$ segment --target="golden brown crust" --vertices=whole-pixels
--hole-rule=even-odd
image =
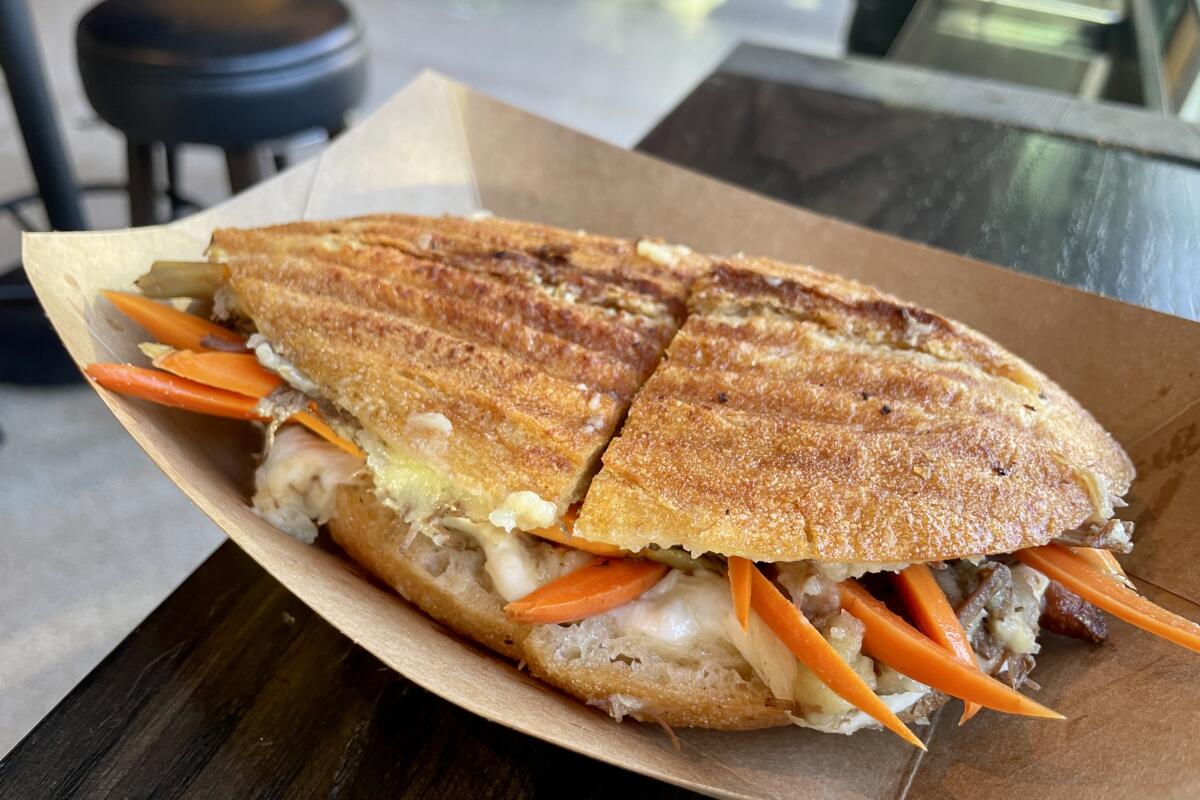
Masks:
[[[682,317],[688,285],[709,263],[704,257],[686,254],[670,267],[639,257],[636,243],[502,220],[471,221],[394,215],[246,230],[216,230],[209,254],[229,264],[237,305],[279,351],[319,384],[329,398],[406,457],[449,475],[484,507],[498,507],[512,492],[531,491],[563,508],[577,497],[635,390],[649,375]],[[447,440],[431,448],[411,447],[413,415],[443,414],[453,428]]]
[[[665,680],[637,676],[628,665],[620,661],[600,665],[557,658],[552,646],[542,644],[535,639],[526,642],[524,658],[531,674],[587,703],[616,714],[622,713],[620,697],[627,701],[624,712],[636,719],[680,727],[695,727],[723,730],[751,730],[791,724],[786,712],[766,705],[771,693],[758,681],[722,685],[719,689],[689,679]]]
[[[505,619],[500,598],[479,583],[464,583],[461,574],[447,574],[441,561],[429,570],[431,544],[423,537],[407,547],[408,526],[376,499],[373,493],[360,487],[343,486],[338,491],[336,512],[329,524],[330,533],[351,557],[439,622],[511,659],[525,662],[534,676],[592,705],[645,720],[686,727],[691,726],[735,730],[784,725],[789,721],[784,713],[765,704],[769,693],[759,680],[743,680],[731,672],[725,680],[703,682],[699,671],[680,666],[638,672],[623,661],[599,663],[563,658],[557,655],[559,626],[514,625]],[[662,680],[663,673],[671,668],[676,680]]]
[[[512,492],[529,490],[563,508],[581,495],[602,449],[608,448],[578,524],[579,535],[635,549],[651,543],[767,560],[910,561],[1009,551],[1045,541],[1088,520],[1126,491],[1134,473],[1127,457],[1080,405],[1033,367],[967,327],[853,281],[763,259],[736,258],[716,264],[689,252],[671,251],[666,261],[641,257],[637,243],[516,222],[393,215],[215,232],[211,252],[229,263],[238,302],[278,350],[316,380],[328,397],[406,457],[450,477],[467,513],[499,507]],[[448,441],[424,442],[413,421],[435,413],[450,421]],[[608,443],[631,397],[649,376],[619,437]],[[689,285],[704,272],[690,296],[687,322],[673,340]],[[670,339],[670,360],[655,371],[661,350]]]
[[[974,330],[860,284],[807,269],[759,259],[734,258],[695,283],[689,317],[669,348],[668,358],[642,389],[620,434],[604,453],[603,468],[589,491],[575,532],[583,536],[635,549],[651,543],[770,561],[803,560],[899,562],[1009,551],[1042,543],[1084,522],[1102,505],[1127,491],[1134,469],[1122,450],[1075,400],[1035,369]]]

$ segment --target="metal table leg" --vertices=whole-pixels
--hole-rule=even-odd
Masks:
[[[51,96],[49,92],[26,0],[0,0],[0,67],[4,71],[15,113],[21,129],[30,163],[51,225],[57,230],[81,230],[87,228],[80,202],[80,198],[63,142]]]

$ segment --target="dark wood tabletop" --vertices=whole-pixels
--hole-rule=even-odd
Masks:
[[[923,71],[880,63],[834,62],[756,47],[736,52],[717,73],[702,83],[640,143],[639,149],[802,207],[875,229],[1183,317],[1200,320],[1200,128],[1129,108],[1090,104],[1022,90],[1009,92],[976,79],[924,76]]]
[[[683,796],[687,793],[583,758],[484,721],[429,694],[387,668],[315,615],[232,544],[227,542],[82,682],[0,764],[0,798],[135,797],[557,797]],[[995,118],[1000,101],[954,114],[912,105],[918,93],[880,64],[843,65],[763,51],[742,51],[694,91],[643,140],[640,149],[804,207],[1195,319],[1200,308],[1200,278],[1194,265],[1200,172],[1184,150],[1168,152],[1120,133],[1084,136],[1078,120],[1098,120],[1092,109],[1059,111],[1047,124],[1018,113],[1011,124]],[[1113,124],[1125,131],[1154,122],[1114,111]],[[973,84],[965,80],[957,88],[971,97]],[[910,69],[903,79],[921,81]]]

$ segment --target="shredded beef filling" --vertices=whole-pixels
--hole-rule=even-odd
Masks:
[[[988,562],[979,568],[977,575],[979,580],[976,587],[955,609],[960,622],[966,630],[970,630],[979,620],[981,613],[997,595],[1001,595],[1000,601],[1001,605],[1011,604],[1011,574],[1007,566],[998,562]]]
[[[1062,533],[1055,541],[1070,546],[1078,546],[1109,550],[1120,553],[1129,553],[1132,548],[1132,536],[1135,525],[1131,522],[1112,519],[1100,525],[1091,525]]]
[[[1032,654],[1022,653],[1024,654],[1008,653],[1000,662],[994,673],[996,678],[1007,683],[1015,689],[1021,688],[1023,685],[1032,684],[1028,676],[1034,667],[1036,662]],[[1035,684],[1032,688],[1038,688]]]
[[[1099,609],[1060,584],[1052,581],[1049,585],[1045,594],[1042,614],[1039,620],[1039,625],[1046,630],[1060,635],[1101,644],[1107,637],[1107,623]]]

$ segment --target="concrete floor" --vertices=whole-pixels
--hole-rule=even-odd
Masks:
[[[45,390],[0,386],[0,520],[0,693],[0,754],[5,753],[220,543],[223,535],[160,474],[85,387]],[[696,0],[552,2],[350,0],[365,26],[372,50],[372,79],[364,112],[376,106],[428,66],[505,101],[621,145],[631,145],[742,39],[825,55],[840,55],[852,0]],[[82,181],[112,181],[124,178],[122,140],[93,116],[78,81],[73,54],[73,25],[90,0],[37,0],[30,3],[76,171]],[[34,186],[8,103],[0,103],[0,198],[22,193]],[[189,195],[210,203],[227,194],[223,164],[216,154],[197,147],[183,154],[184,185]],[[88,211],[93,228],[127,225],[122,197],[89,200]],[[14,263],[19,253],[19,232],[5,219],[0,222],[0,265]]]

